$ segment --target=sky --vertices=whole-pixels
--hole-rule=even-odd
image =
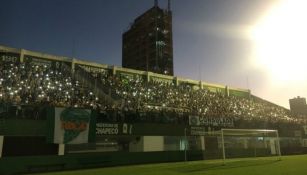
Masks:
[[[175,76],[235,87],[249,89],[255,95],[285,107],[289,108],[288,99],[298,96],[307,97],[307,80],[305,76],[292,80],[291,76],[286,79],[274,75],[273,70],[280,64],[278,59],[272,60],[274,68],[262,63],[257,57],[259,50],[252,31],[259,25],[281,0],[172,0],[171,7],[173,14],[173,38],[174,60],[174,72]],[[55,55],[66,56],[111,65],[121,66],[122,50],[122,35],[129,27],[135,18],[153,6],[155,0],[25,0],[0,0],[0,45],[42,52]],[[275,75],[292,75],[290,73],[295,65],[291,65],[292,69],[287,69],[289,65],[285,64],[281,72],[275,71]],[[274,46],[276,42],[283,43],[282,35],[272,42],[264,42]],[[167,8],[167,0],[159,0],[159,7]],[[277,58],[284,53],[278,51],[279,55],[270,55]],[[283,23],[276,27],[283,28]],[[307,72],[302,71],[298,73],[307,74]],[[268,24],[274,23],[275,19]],[[265,59],[264,63],[269,63]]]

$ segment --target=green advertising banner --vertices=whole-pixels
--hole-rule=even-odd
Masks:
[[[94,142],[95,140],[96,115],[92,111],[88,109],[72,108],[62,108],[56,107],[48,110],[47,122],[48,128],[47,136],[47,140],[49,143],[66,144],[79,144],[83,143]]]

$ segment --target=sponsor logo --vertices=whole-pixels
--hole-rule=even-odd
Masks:
[[[124,124],[112,123],[96,123],[96,135],[111,135],[128,134],[132,134],[133,125],[132,124],[122,123]]]
[[[208,117],[194,116],[189,116],[189,124],[192,126],[209,126],[226,127],[234,127],[234,122],[233,118],[225,118],[221,117],[215,118]]]
[[[81,109],[66,108],[61,112],[60,117],[61,123],[61,127],[64,131],[64,138],[63,142],[66,143],[70,142],[76,138],[80,133],[85,131],[88,129],[88,125],[90,120],[90,114],[88,111]]]
[[[190,125],[200,125],[199,117],[197,116],[191,116],[190,115],[189,120]]]
[[[119,131],[119,129],[118,124],[102,123],[97,123],[96,126],[96,134],[99,135],[118,135]]]

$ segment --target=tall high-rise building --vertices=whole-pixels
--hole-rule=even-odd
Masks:
[[[169,75],[173,75],[173,57],[172,24],[172,14],[170,4],[170,0],[168,0],[168,9],[161,9],[158,5],[158,1],[156,0],[154,6],[138,17],[134,21],[129,30],[123,33],[122,42],[122,66],[126,68],[130,68],[140,70],[149,71],[157,73]]]
[[[297,96],[299,97],[295,98],[289,100],[290,108],[291,112],[295,114],[300,114],[307,115],[307,109],[306,98],[304,98]]]

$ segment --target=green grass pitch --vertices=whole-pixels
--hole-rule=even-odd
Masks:
[[[49,173],[45,173],[45,175],[184,175],[251,175],[307,175],[307,155],[301,155],[297,156],[283,156],[281,161],[278,161],[276,157],[274,158],[245,159],[235,159],[227,160],[224,166],[221,160],[194,161],[188,162],[167,163],[153,164],[140,165],[124,166],[104,168],[92,169],[69,171],[57,172]]]

